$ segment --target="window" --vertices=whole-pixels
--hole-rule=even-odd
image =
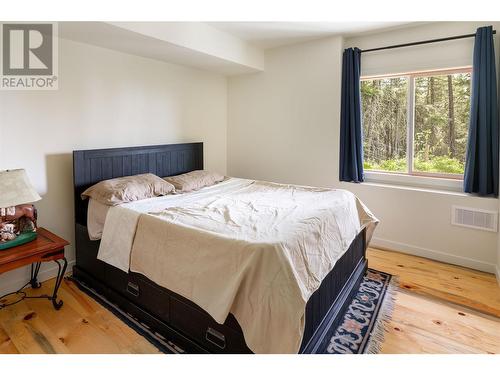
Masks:
[[[362,78],[361,89],[363,120],[364,166],[365,170],[393,172],[416,175],[463,179],[469,120],[471,68],[452,70],[416,73],[394,76]]]

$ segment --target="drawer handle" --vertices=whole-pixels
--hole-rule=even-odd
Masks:
[[[134,297],[138,297],[140,293],[140,291],[139,287],[136,283],[130,282],[128,282],[126,289],[128,293],[132,294]]]
[[[206,333],[205,337],[207,341],[220,348],[221,349],[225,349],[226,347],[226,343],[225,336],[221,333],[210,327],[208,327],[206,331]]]

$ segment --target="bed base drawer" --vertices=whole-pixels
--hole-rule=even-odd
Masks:
[[[139,305],[158,318],[167,323],[170,323],[170,295],[162,288],[141,278],[137,278],[134,274],[130,274],[125,287],[122,286],[121,292],[125,294],[126,298]]]
[[[222,325],[217,323],[210,315],[201,309],[192,307],[182,302],[175,297],[171,297],[170,301],[171,305],[171,309],[170,324],[176,329],[187,334],[199,344],[214,353],[251,353],[244,340],[241,331],[234,330],[226,324]]]
[[[115,275],[109,274],[107,280],[110,285],[127,299],[178,331],[183,333],[202,347],[213,353],[251,353],[245,342],[239,325],[234,317],[230,314],[224,325],[219,324],[206,312],[181,296],[157,285],[138,273],[129,273],[125,279],[122,275]]]

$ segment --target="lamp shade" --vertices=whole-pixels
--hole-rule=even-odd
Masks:
[[[32,186],[24,169],[16,169],[10,170],[0,171],[0,208],[9,207],[39,201],[41,198]]]

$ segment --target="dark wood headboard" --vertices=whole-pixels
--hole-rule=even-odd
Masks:
[[[162,177],[175,175],[203,168],[203,143],[190,143],[163,145],[117,148],[73,151],[73,172],[74,184],[75,218],[76,222],[86,226],[88,201],[81,199],[80,194],[86,189],[96,183],[107,179],[144,173],[152,173]]]

